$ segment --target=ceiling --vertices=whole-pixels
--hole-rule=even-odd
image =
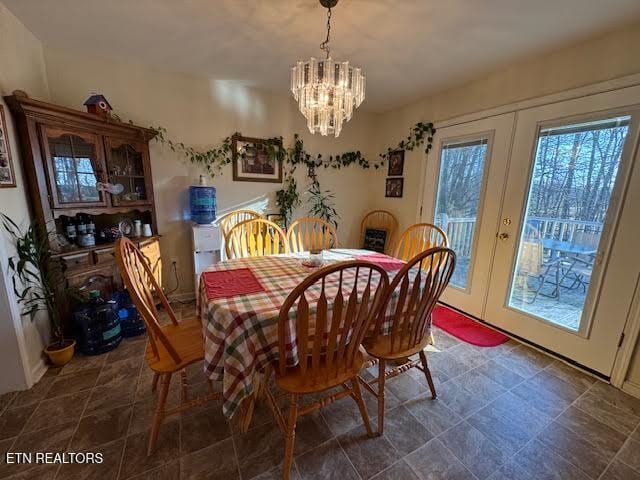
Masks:
[[[367,78],[367,97],[361,108],[379,112],[408,103],[427,94],[467,80],[517,58],[580,40],[640,17],[640,0],[341,0],[333,10],[331,46],[334,60],[346,59],[363,68]],[[325,36],[326,10],[315,0],[0,0],[46,45],[111,58],[140,62],[159,69],[236,81],[284,95],[288,93],[290,67],[296,60],[321,55],[318,46]]]

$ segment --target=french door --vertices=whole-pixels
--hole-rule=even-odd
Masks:
[[[422,217],[423,221],[437,223],[447,234],[451,245],[457,253],[457,264],[449,287],[443,295],[442,300],[447,303],[478,317],[482,316],[486,293],[486,286],[490,279],[491,257],[485,252],[492,252],[500,215],[501,193],[504,185],[515,114],[511,113],[459,125],[438,129],[434,138],[434,155],[430,155],[426,166]]]
[[[441,129],[439,142],[429,160],[425,184],[424,217],[447,228],[451,245],[458,253],[458,280],[448,288],[443,301],[501,328],[573,360],[605,375],[610,375],[621,335],[638,280],[640,267],[636,244],[640,234],[640,162],[636,161],[640,118],[640,86],[624,89],[522,110],[517,113]],[[479,189],[466,186],[477,176],[463,160],[465,147],[476,151],[465,153],[475,168],[480,168],[480,158],[484,155],[484,171],[477,203],[476,214],[471,216],[469,198]],[[446,168],[455,172],[461,189],[452,192],[447,179],[453,175]],[[497,122],[487,135],[487,125],[480,122]],[[474,221],[471,234],[467,225]]]

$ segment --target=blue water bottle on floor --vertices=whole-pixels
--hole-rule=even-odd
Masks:
[[[107,302],[102,298],[99,290],[92,290],[89,294],[89,301],[74,312],[73,316],[78,338],[78,342],[79,350],[85,355],[96,355],[108,352],[116,348],[120,343],[122,339],[120,321],[116,311],[116,303],[112,301]]]

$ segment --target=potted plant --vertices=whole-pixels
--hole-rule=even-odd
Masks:
[[[75,340],[64,338],[59,311],[55,302],[55,291],[63,282],[59,263],[52,260],[49,248],[46,229],[35,222],[31,223],[24,234],[12,219],[0,213],[4,228],[15,243],[17,254],[9,259],[9,271],[13,273],[12,279],[14,291],[22,308],[22,315],[28,315],[33,322],[38,311],[46,311],[50,322],[51,342],[44,350],[53,365],[62,366],[69,362],[73,356],[75,348]]]
[[[310,204],[309,213],[310,215],[318,217],[337,228],[339,216],[335,207],[334,198],[334,194],[329,190],[322,190],[318,181],[314,178],[307,192]]]
[[[297,183],[292,174],[287,174],[284,183],[284,188],[276,192],[276,204],[278,207],[280,215],[284,218],[285,227],[290,223],[293,210],[299,206],[301,202],[300,196],[297,189]]]

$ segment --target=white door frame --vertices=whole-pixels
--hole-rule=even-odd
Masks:
[[[443,301],[479,318],[483,314],[492,264],[491,258],[495,247],[495,232],[499,225],[501,204],[508,166],[508,162],[516,114],[511,113],[441,128],[436,133],[437,147],[431,150],[425,170],[423,179],[424,183],[423,190],[421,221],[434,223],[440,173],[442,146],[449,144],[482,138],[487,138],[487,147],[476,221],[472,242],[471,261],[469,267],[467,288],[449,285],[442,297]],[[486,197],[487,190],[493,191],[500,190],[500,195]],[[479,251],[484,256],[478,257]]]
[[[437,129],[478,120],[533,107],[561,102],[571,99],[584,97],[601,93],[625,88],[640,85],[640,74],[633,74],[568,90],[510,103],[487,109],[480,110],[453,117],[435,119],[434,123]],[[630,308],[627,318],[624,341],[618,351],[611,375],[611,381],[616,386],[621,387],[628,372],[629,364],[635,348],[636,343],[640,338],[640,299],[634,302],[635,307]],[[422,215],[425,184],[425,174],[427,166],[427,155],[423,153],[424,157],[421,171],[419,191],[420,195],[420,203],[416,209],[415,214],[416,221],[420,221]],[[636,297],[640,296],[640,286],[638,286]]]
[[[610,376],[617,352],[619,335],[622,331],[633,291],[636,275],[633,275],[633,285],[629,284],[630,269],[635,268],[632,262],[621,260],[620,255],[629,255],[629,247],[619,239],[620,220],[627,190],[631,183],[639,136],[640,113],[636,104],[640,98],[640,87],[632,87],[525,110],[519,114],[519,125],[514,138],[513,155],[518,161],[512,160],[510,167],[514,172],[509,176],[502,216],[512,218],[514,228],[501,230],[511,235],[511,239],[496,248],[496,256],[485,316],[487,321],[546,348],[559,353],[606,376]],[[599,250],[601,260],[596,262],[588,299],[579,333],[543,320],[509,305],[509,297],[527,200],[539,132],[542,127],[626,114],[632,116],[615,187],[611,197],[610,204]],[[517,172],[523,172],[526,167],[526,178]],[[595,334],[600,344],[591,339]],[[628,298],[629,304],[620,303]]]

